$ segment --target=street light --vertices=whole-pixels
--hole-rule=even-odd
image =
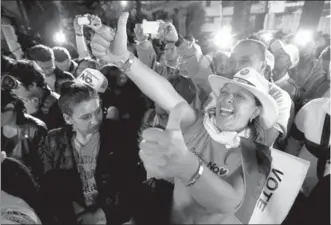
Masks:
[[[64,31],[59,31],[55,33],[54,37],[54,41],[59,44],[62,44],[66,42],[66,37],[64,33],[62,32]]]
[[[301,46],[306,46],[309,42],[313,40],[313,32],[309,30],[299,30],[295,36],[294,40],[295,42],[296,43]]]
[[[121,3],[122,7],[126,7],[127,5],[127,1],[121,1]]]
[[[225,27],[224,27],[219,31],[218,31],[214,37],[214,44],[218,47],[222,49],[227,49],[232,47],[233,42],[233,38],[231,32],[231,27],[227,26]]]

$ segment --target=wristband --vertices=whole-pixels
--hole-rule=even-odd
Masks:
[[[199,160],[199,165],[197,170],[193,176],[192,177],[189,183],[190,184],[185,185],[188,187],[194,185],[199,178],[200,178],[203,173],[204,169],[203,164],[201,160]]]
[[[123,63],[119,68],[123,73],[127,73],[130,70],[135,58],[135,56],[131,51],[129,57],[126,61],[126,62]]]
[[[82,34],[76,33],[76,36],[84,36],[84,34]]]

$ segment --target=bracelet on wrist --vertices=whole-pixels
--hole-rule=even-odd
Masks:
[[[128,59],[122,64],[119,67],[119,69],[124,73],[128,73],[126,72],[130,71],[132,65],[135,59],[135,55],[131,52],[130,51]]]
[[[199,161],[199,165],[197,170],[194,174],[190,180],[190,181],[186,186],[188,187],[194,185],[199,178],[200,178],[203,173],[204,170],[203,163],[200,159]]]
[[[84,34],[80,33],[76,33],[76,36],[84,36]]]

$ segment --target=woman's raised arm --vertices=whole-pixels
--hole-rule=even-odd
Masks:
[[[116,65],[120,68],[124,68],[124,65],[129,67],[125,72],[130,79],[139,87],[142,92],[156,103],[169,112],[179,103],[185,101],[174,89],[170,83],[164,78],[145,65],[138,59],[131,54],[127,49],[127,37],[126,26],[128,17],[128,13],[123,13],[119,19],[116,34],[108,27],[104,25],[101,28],[97,29],[95,34],[92,39],[91,44],[92,51],[95,56],[109,63],[112,63]],[[182,124],[183,128],[187,128],[195,122],[196,118],[195,112],[187,103],[187,107],[183,108],[185,117]],[[128,63],[130,58],[134,60],[132,63]],[[112,35],[113,32],[116,35]]]

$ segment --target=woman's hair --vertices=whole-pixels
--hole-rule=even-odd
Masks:
[[[24,122],[25,116],[24,114],[26,111],[23,101],[16,95],[10,90],[6,89],[1,89],[1,111],[9,104],[13,104],[14,106],[15,111],[16,115],[16,121],[18,125],[22,124]]]
[[[40,202],[38,186],[31,173],[29,169],[23,164],[17,160],[13,158],[5,158],[1,164],[1,190],[7,193],[23,200],[32,208],[36,211],[36,213],[40,212]]]
[[[67,81],[61,85],[61,96],[58,102],[60,108],[63,114],[72,115],[74,106],[84,101],[87,101],[91,99],[97,99],[100,97],[99,96],[95,89],[94,89],[86,84],[80,83],[78,83],[74,81]]]
[[[106,77],[108,81],[108,85],[111,90],[113,90],[117,88],[117,79],[122,73],[119,69],[119,68],[113,65],[104,65],[100,70],[101,73]]]

